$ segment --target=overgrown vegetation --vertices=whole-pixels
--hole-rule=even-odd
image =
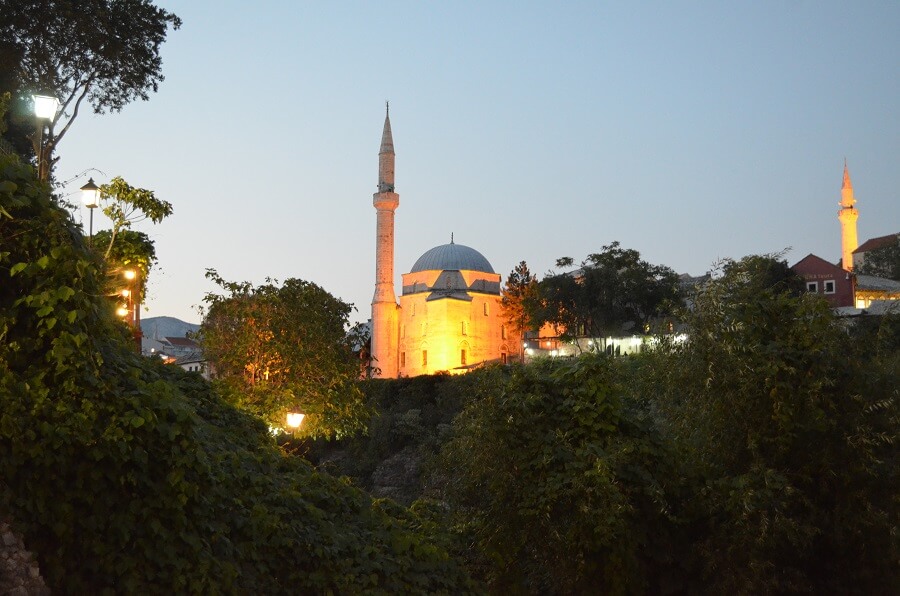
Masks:
[[[598,355],[479,370],[462,377],[438,376],[371,383],[367,390],[370,405],[379,412],[370,425],[370,435],[323,449],[315,444],[309,454],[329,471],[348,475],[369,490],[396,492],[434,526],[452,530],[449,549],[494,594],[646,593],[895,593],[900,586],[897,565],[898,482],[896,453],[900,378],[900,318],[865,319],[849,326],[834,317],[823,301],[802,292],[802,284],[779,257],[756,256],[725,263],[693,298],[693,310],[682,315],[690,330],[687,341],[665,341],[650,353],[619,358]],[[395,468],[394,486],[384,486],[386,468]]]
[[[0,319],[0,511],[11,515],[38,557],[47,582],[56,591],[78,593],[370,593],[469,592],[472,586],[454,561],[423,528],[435,529],[408,511],[388,502],[381,502],[278,451],[262,423],[227,404],[198,376],[161,366],[130,352],[124,327],[116,322],[106,299],[96,257],[85,247],[80,228],[53,202],[46,184],[36,182],[33,170],[12,158],[0,158]]]

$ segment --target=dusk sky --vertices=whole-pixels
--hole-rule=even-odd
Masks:
[[[791,265],[811,252],[836,263],[841,253],[837,214],[844,157],[848,162],[857,200],[859,241],[900,231],[900,1],[629,2],[327,2],[156,1],[185,21],[162,46],[164,81],[149,101],[130,104],[119,114],[82,113],[58,148],[57,180],[68,180],[87,168],[98,184],[118,175],[174,204],[174,214],[161,224],[138,226],[155,240],[159,263],[152,273],[144,317],[167,315],[200,323],[196,306],[213,286],[203,277],[206,267],[233,281],[302,278],[357,306],[353,321],[367,320],[374,288],[375,190],[385,100],[390,100],[396,161],[395,284],[422,253],[451,239],[481,251],[503,277],[522,259],[541,277],[564,255],[579,261],[614,240],[679,273],[704,274],[717,259],[791,249],[786,258]],[[71,181],[65,192],[74,192],[87,181],[87,175]],[[87,227],[88,211],[79,207],[74,216]],[[106,227],[98,211],[93,229]]]

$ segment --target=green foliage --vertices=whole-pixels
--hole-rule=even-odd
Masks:
[[[626,333],[643,332],[653,320],[669,315],[680,300],[678,292],[678,277],[670,268],[659,265],[652,265],[641,259],[639,253],[632,249],[622,249],[617,241],[603,247],[603,252],[588,255],[577,272],[548,275],[537,285],[538,303],[531,317],[537,327],[548,323],[559,329],[564,340],[582,336],[595,337],[616,336]],[[571,264],[570,257],[558,260],[559,265]]]
[[[688,319],[689,339],[683,343],[664,343],[644,370],[644,398],[658,407],[663,425],[692,476],[703,480],[695,486],[695,519],[700,523],[697,556],[704,563],[703,580],[712,592],[754,593],[800,591],[823,593],[897,592],[897,442],[899,368],[868,356],[852,341],[822,299],[802,293],[775,257],[751,257],[725,263],[718,277],[698,290]]]
[[[444,498],[449,502],[459,536],[461,554],[469,558],[470,565],[495,593],[571,594],[576,593],[639,593],[646,590],[659,591],[668,566],[660,543],[672,527],[669,498],[662,482],[673,473],[671,463],[647,418],[628,404],[621,381],[624,362],[602,356],[589,356],[558,362],[546,361],[509,371],[497,368],[481,375],[472,401],[455,422],[453,436],[441,452],[441,473],[445,475]]]
[[[282,427],[288,410],[298,408],[306,414],[301,432],[305,435],[330,437],[354,434],[364,428],[369,415],[357,381],[360,374],[359,358],[354,357],[352,341],[347,335],[348,319],[353,307],[313,283],[297,279],[288,279],[280,286],[272,282],[256,287],[248,282],[238,283],[225,281],[213,270],[208,270],[207,277],[216,282],[225,294],[208,293],[204,300],[209,306],[200,331],[200,340],[206,356],[216,370],[217,384],[233,403],[263,418],[272,426]]]
[[[4,61],[4,73],[10,73],[10,80],[4,81],[17,96],[21,106],[31,105],[31,93],[53,94],[60,100],[61,108],[58,115],[49,124],[45,142],[45,160],[52,163],[52,153],[78,115],[82,102],[86,101],[99,114],[109,111],[120,111],[125,105],[137,99],[148,100],[150,91],[156,92],[162,80],[160,46],[165,41],[169,26],[177,30],[182,22],[177,16],[157,7],[148,0],[0,0],[0,41],[0,54]],[[33,132],[33,119],[29,118],[31,126],[15,129],[20,135]]]
[[[159,223],[173,212],[171,204],[155,197],[154,191],[133,187],[120,177],[116,177],[108,184],[101,185],[100,190],[101,201],[106,203],[102,210],[104,214],[110,219],[113,225],[105,253],[105,258],[109,259],[113,256],[114,244],[118,236],[122,231],[130,229],[133,224],[148,219],[154,223]],[[122,253],[133,252],[134,249],[146,251],[146,246],[141,246],[143,239],[133,236],[130,240],[133,248],[117,248],[115,252]],[[94,239],[99,244],[98,234]]]
[[[333,474],[348,477],[357,485],[371,492],[376,488],[375,474],[384,462],[400,457],[407,461],[423,462],[425,468],[448,436],[452,421],[472,395],[479,372],[461,376],[441,375],[426,375],[410,378],[369,380],[361,384],[367,405],[372,413],[365,433],[335,441],[315,441],[310,443],[308,458]],[[407,504],[431,493],[427,476],[419,469],[391,487],[391,498]]]
[[[524,332],[536,326],[531,316],[536,304],[537,294],[537,279],[530,271],[525,261],[522,261],[511,271],[503,288],[502,297],[503,318],[510,327],[515,330],[520,337],[524,335]]]
[[[111,230],[101,230],[94,235],[95,246],[111,246],[108,256],[104,259],[105,265],[106,277],[109,283],[106,293],[113,294],[122,287],[122,280],[121,275],[124,270],[133,270],[137,272],[137,279],[139,283],[139,298],[142,303],[146,295],[147,283],[151,269],[157,262],[155,244],[146,233],[130,230],[119,231],[114,244]]]
[[[0,516],[10,515],[39,559],[44,576],[54,591],[77,593],[468,593],[471,584],[435,540],[423,534],[431,527],[412,513],[388,502],[379,502],[329,476],[317,473],[305,461],[280,454],[262,423],[224,402],[202,378],[134,355],[102,296],[103,280],[75,222],[51,200],[48,187],[35,181],[32,169],[0,157],[0,311]]]

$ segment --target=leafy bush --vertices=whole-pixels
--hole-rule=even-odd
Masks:
[[[718,277],[699,290],[687,319],[690,329],[687,342],[663,344],[642,369],[644,398],[657,407],[662,425],[695,483],[693,501],[697,528],[696,553],[703,566],[700,578],[710,591],[748,593],[808,591],[819,593],[896,593],[900,588],[897,565],[898,479],[896,449],[900,399],[900,368],[890,354],[889,324],[885,328],[885,341],[874,345],[851,338],[822,299],[798,291],[796,282],[785,275],[786,265],[762,256],[726,262]]]
[[[454,424],[454,434],[442,451],[440,471],[445,475],[444,494],[458,532],[460,554],[468,557],[471,570],[486,581],[492,592],[545,594],[658,592],[669,571],[665,543],[674,523],[671,498],[663,484],[674,468],[648,419],[628,403],[620,379],[624,370],[622,361],[595,355],[565,361],[545,361],[529,366],[490,370],[480,375],[476,390],[478,398],[469,404]]]
[[[388,502],[379,502],[340,481],[317,472],[301,460],[280,454],[263,424],[224,402],[200,377],[149,361],[131,352],[125,329],[115,319],[103,294],[97,263],[83,244],[81,231],[51,198],[47,187],[34,181],[32,170],[12,159],[0,158],[0,319],[0,511],[10,513],[39,559],[49,586],[60,592],[87,593],[237,592],[244,593],[379,593],[468,592],[472,585],[443,549],[422,533],[423,523],[408,511]]]

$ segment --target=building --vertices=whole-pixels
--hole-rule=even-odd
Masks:
[[[791,267],[797,273],[805,280],[807,292],[823,295],[833,308],[854,306],[854,278],[853,274],[836,265],[825,260],[813,254],[809,254]]]
[[[371,348],[373,376],[389,378],[446,372],[460,373],[487,362],[505,362],[517,353],[518,339],[512,336],[502,319],[500,287],[501,279],[484,256],[475,249],[454,242],[452,235],[450,243],[437,246],[425,252],[402,277],[402,293],[398,303],[394,287],[394,213],[399,205],[399,195],[395,192],[394,177],[395,156],[389,114],[387,110],[380,147],[378,189],[373,198],[376,215],[376,277],[372,308]]]
[[[847,165],[845,159],[841,192],[841,199],[838,217],[841,227],[841,257],[840,266],[831,263],[815,255],[809,254],[791,268],[805,279],[807,292],[822,294],[835,309],[867,309],[875,302],[900,300],[900,282],[870,275],[862,275],[854,272],[864,261],[867,253],[889,246],[897,242],[898,233],[871,239],[859,246],[856,223],[859,215]]]
[[[900,233],[895,233],[884,236],[869,239],[853,251],[853,261],[856,268],[864,264],[867,254],[881,249],[885,249],[891,246],[897,246],[900,241]]]
[[[847,271],[853,271],[853,253],[858,249],[857,222],[859,214],[855,206],[855,200],[847,164],[845,159],[842,183],[840,209],[838,213],[838,218],[841,224],[842,268]]]

